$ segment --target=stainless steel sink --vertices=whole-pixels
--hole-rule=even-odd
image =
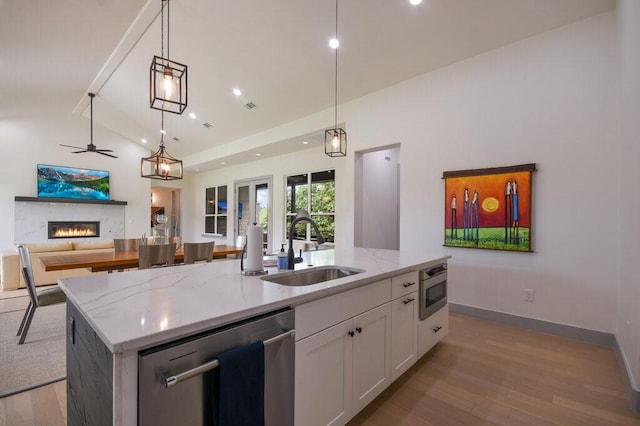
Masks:
[[[261,278],[263,280],[289,286],[305,286],[333,280],[353,275],[364,272],[363,270],[352,268],[337,266],[321,266],[303,270],[286,272],[265,276]]]

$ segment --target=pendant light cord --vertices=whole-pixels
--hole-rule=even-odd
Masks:
[[[161,0],[161,57],[164,58],[164,1],[166,0]]]
[[[170,41],[169,43],[170,37],[170,4],[169,0],[161,0],[161,57],[163,58],[168,60],[170,57]],[[167,38],[166,42],[167,48],[167,54],[166,59],[164,53],[164,26],[165,22],[164,17],[164,7],[165,9],[164,3],[167,3],[166,8],[167,6]]]
[[[161,110],[161,137],[160,146],[163,147],[164,145],[164,141],[163,139],[165,131],[164,126],[164,110]]]
[[[334,123],[335,131],[337,128],[337,104],[338,82],[338,53],[339,45],[335,50],[335,85],[334,89],[335,111]],[[335,0],[335,37],[339,44],[338,31],[338,0]]]
[[[161,0],[161,55],[164,60],[164,2],[167,2],[167,60],[169,57],[169,0]],[[163,147],[164,145],[164,101],[163,103],[163,107],[161,110],[161,137],[160,146]]]
[[[89,94],[90,98],[90,122],[91,126],[90,133],[90,142],[92,146],[93,144],[93,97],[96,95],[92,94]]]

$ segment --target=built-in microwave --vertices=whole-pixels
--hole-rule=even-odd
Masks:
[[[447,264],[440,264],[439,265],[420,271],[420,306],[419,315],[421,320],[423,320],[447,304]]]

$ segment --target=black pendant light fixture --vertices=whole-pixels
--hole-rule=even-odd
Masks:
[[[337,103],[338,81],[338,49],[339,45],[338,32],[338,0],[335,0],[335,39],[330,41],[330,46],[335,49],[335,82],[334,91],[335,107],[334,128],[325,130],[325,154],[331,157],[341,157],[347,155],[347,135],[346,131],[338,127],[337,122]]]
[[[187,80],[187,66],[169,59],[170,55],[169,37],[170,21],[170,11],[169,0],[161,0],[161,56],[154,56],[150,68],[150,107],[156,109],[177,114],[182,114],[187,106],[187,97],[188,93]],[[167,11],[166,54],[166,58],[164,55],[164,29],[165,23],[164,16],[165,2]]]
[[[159,180],[179,180],[183,178],[183,162],[169,155],[164,146],[164,136],[165,132],[164,127],[164,110],[161,113],[161,121],[162,127],[160,145],[159,149],[152,155],[141,160],[141,177]]]

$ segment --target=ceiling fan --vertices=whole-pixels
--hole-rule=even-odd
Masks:
[[[91,108],[90,106],[91,116],[91,135],[90,144],[87,145],[86,149],[84,148],[62,144],[60,146],[73,148],[79,150],[71,153],[76,153],[93,152],[114,158],[118,158],[118,157],[108,153],[114,150],[106,149],[98,149],[93,143],[93,99],[96,95],[93,93],[87,93],[90,98]]]

